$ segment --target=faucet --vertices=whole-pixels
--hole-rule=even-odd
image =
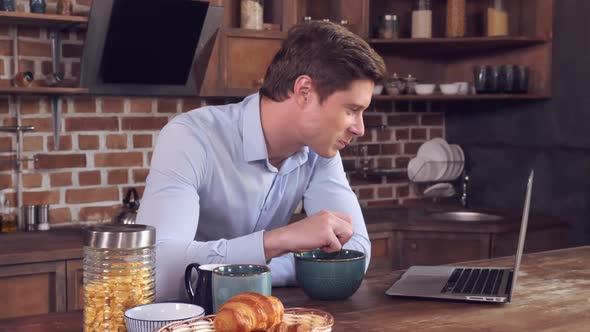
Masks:
[[[460,197],[460,203],[463,208],[468,208],[468,187],[469,177],[466,171],[464,170],[462,177],[462,185],[461,183],[462,189],[462,193]]]

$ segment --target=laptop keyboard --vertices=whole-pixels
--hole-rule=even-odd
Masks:
[[[453,270],[453,271],[447,282],[440,293],[449,294],[497,295],[501,292],[499,288],[503,277],[505,273],[509,273],[509,278],[506,290],[506,294],[509,294],[511,285],[512,273],[511,271],[497,269],[457,268]]]

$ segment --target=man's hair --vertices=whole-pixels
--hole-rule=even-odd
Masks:
[[[367,79],[376,83],[381,81],[386,75],[386,69],[382,58],[360,37],[340,25],[334,23],[321,21],[304,21],[292,27],[283,43],[281,48],[274,57],[266,72],[264,82],[260,90],[261,95],[278,102],[287,100],[289,92],[293,92],[294,83],[299,76],[306,75],[312,77],[313,87],[318,94],[321,103],[334,92],[348,89],[353,80]]]

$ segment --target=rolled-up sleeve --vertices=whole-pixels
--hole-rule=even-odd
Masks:
[[[338,153],[336,156],[330,159],[319,158],[317,165],[309,185],[304,194],[304,208],[307,215],[312,215],[322,210],[331,210],[347,214],[351,216],[353,221],[354,233],[352,237],[344,246],[346,248],[360,251],[365,253],[366,257],[366,268],[368,267],[371,255],[371,245],[365,223],[359,203],[346,178],[342,163],[341,157]]]

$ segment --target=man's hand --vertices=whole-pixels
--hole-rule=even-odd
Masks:
[[[341,250],[342,246],[351,238],[354,232],[351,216],[339,212],[323,210],[315,214],[299,221],[277,229],[270,231],[264,233],[264,242],[265,254],[267,261],[288,252],[298,252],[311,250],[316,248],[320,248],[327,252],[335,252]]]

